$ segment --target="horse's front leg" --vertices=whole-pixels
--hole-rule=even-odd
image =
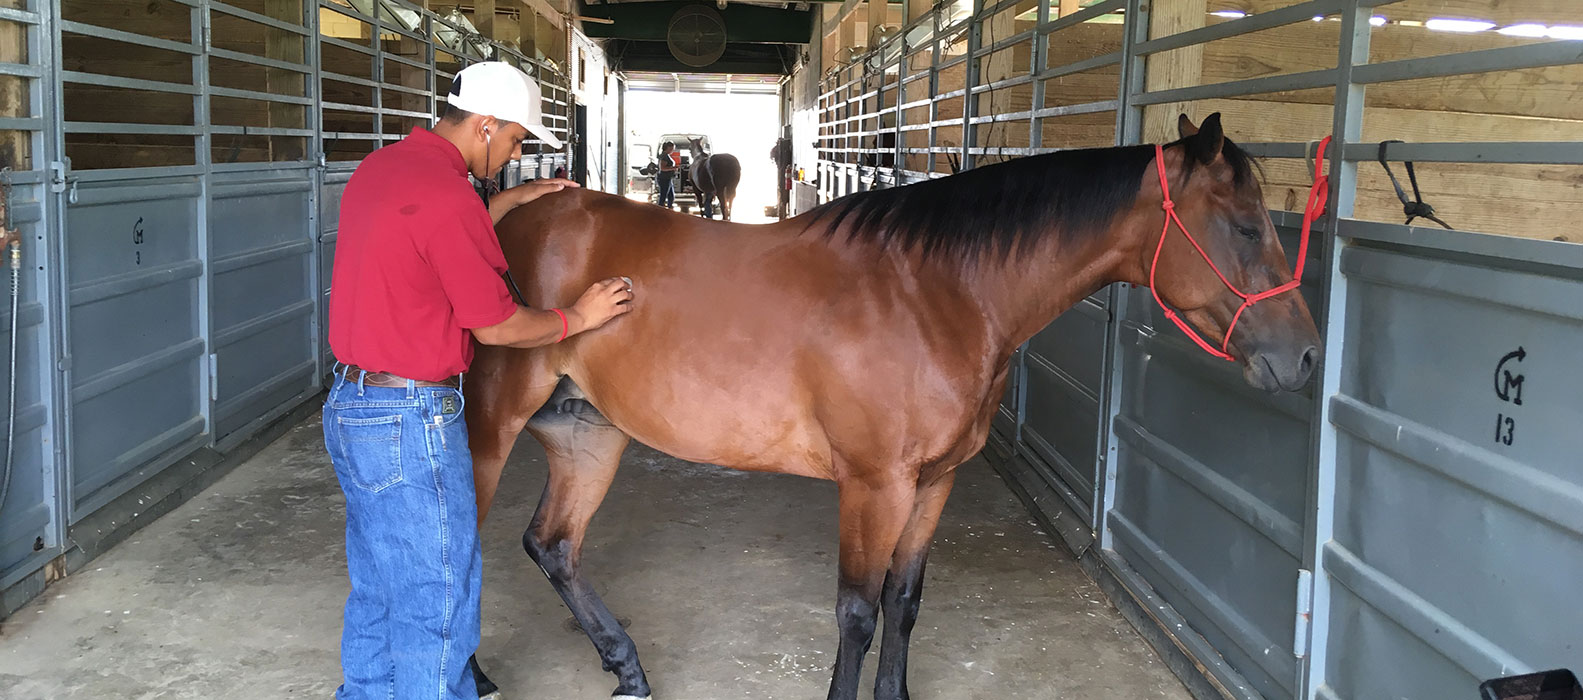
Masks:
[[[907,685],[907,660],[910,637],[919,612],[926,560],[940,516],[954,482],[955,471],[951,470],[932,482],[918,488],[912,512],[894,552],[885,581],[882,596],[884,628],[875,688],[875,700],[909,700]]]
[[[881,594],[894,551],[914,508],[916,485],[899,472],[848,470],[839,481],[840,541],[838,597],[836,614],[840,635],[836,662],[827,700],[856,700],[862,664],[875,632]]]

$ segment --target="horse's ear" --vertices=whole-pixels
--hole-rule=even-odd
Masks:
[[[1179,115],[1178,125],[1179,137],[1186,138],[1194,135],[1199,132],[1199,128],[1193,124],[1190,118],[1185,113]]]
[[[1220,119],[1220,113],[1216,112],[1205,119],[1188,142],[1188,147],[1192,155],[1201,162],[1207,164],[1211,162],[1220,155],[1224,142],[1224,134]]]

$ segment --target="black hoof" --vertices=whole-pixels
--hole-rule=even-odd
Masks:
[[[484,673],[479,665],[475,654],[469,658],[468,663],[474,677],[479,697],[483,698],[498,691],[498,686],[491,681]]]

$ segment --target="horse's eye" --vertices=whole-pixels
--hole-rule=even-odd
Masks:
[[[1251,240],[1260,240],[1262,237],[1262,232],[1256,227],[1238,226],[1237,230],[1239,234]]]

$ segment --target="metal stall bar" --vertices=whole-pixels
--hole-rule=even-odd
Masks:
[[[1576,420],[1576,404],[1529,398],[1529,409],[1500,401],[1500,356],[1516,345],[1538,355],[1573,345],[1580,314],[1554,300],[1574,297],[1583,259],[1579,245],[1366,221],[1357,217],[1358,169],[1380,156],[1380,144],[1361,142],[1365,85],[1583,64],[1576,42],[1552,41],[1370,64],[1366,8],[1385,3],[1360,2],[1350,18],[1356,28],[1349,74],[1343,74],[1335,118],[1340,153],[1333,220],[1337,237],[1326,267],[1329,280],[1325,329],[1332,357],[1344,352],[1345,361],[1326,362],[1317,404],[1316,532],[1307,555],[1314,561],[1314,621],[1306,679],[1311,698],[1369,698],[1396,688],[1394,674],[1426,679],[1413,690],[1434,698],[1473,687],[1479,679],[1568,663],[1553,653],[1575,635],[1572,626],[1526,612],[1571,605],[1555,588],[1577,577],[1577,523],[1570,517],[1583,503],[1576,475],[1551,469],[1576,453],[1565,434],[1533,429],[1536,415]],[[1392,144],[1391,160],[1494,165],[1577,165],[1583,162],[1575,143],[1522,142],[1409,143]],[[1508,551],[1531,549],[1562,565],[1506,586],[1490,586],[1480,574],[1503,568]],[[1494,442],[1457,431],[1459,423],[1480,420],[1485,406],[1493,417],[1516,415],[1531,426],[1524,443],[1504,443],[1499,419]],[[1418,319],[1436,312],[1480,331],[1448,344]],[[1435,377],[1379,359],[1433,347]],[[1438,515],[1433,533],[1402,528],[1386,514],[1409,516],[1426,510]],[[1408,558],[1437,573],[1429,578],[1397,565]],[[1389,624],[1378,643],[1361,634],[1361,627]],[[1384,316],[1408,320],[1380,338]],[[1505,376],[1523,379],[1522,361],[1510,363]],[[1496,366],[1496,392],[1491,399],[1488,374]],[[1374,387],[1360,384],[1363,375],[1382,377]],[[1446,580],[1456,580],[1455,597],[1446,596]],[[1380,510],[1387,494],[1398,502]]]
[[[208,147],[210,175],[206,178],[208,289],[212,300],[208,355],[210,381],[211,433],[215,449],[226,453],[307,401],[317,392],[316,249],[316,165],[312,108],[316,103],[314,3],[298,3],[295,11],[278,18],[211,0],[205,0],[206,57],[266,69],[260,89],[223,88],[206,81],[210,107],[208,139],[232,145],[225,156]],[[267,104],[267,112],[216,116],[213,112],[220,100],[245,99]],[[257,34],[262,41],[256,52],[232,50],[215,44],[237,41],[246,34],[231,34],[232,27]],[[237,161],[245,146],[262,144],[262,152]],[[213,65],[205,74],[214,79],[224,73]],[[278,220],[294,221],[298,226],[280,226]],[[237,118],[244,123],[215,123]],[[300,107],[300,111],[273,105]]]
[[[1112,100],[988,115],[965,115],[961,118],[941,119],[936,113],[940,101],[963,97],[965,103],[973,102],[971,97],[1034,82],[1036,90],[1043,91],[1041,81],[1116,64],[1120,54],[1107,54],[1066,65],[1039,69],[1032,74],[945,91],[938,90],[939,73],[1033,38],[1046,43],[1045,35],[1122,8],[1122,0],[1108,0],[1069,16],[1039,22],[1036,26],[954,58],[942,61],[938,47],[945,35],[973,31],[986,18],[1013,5],[1003,2],[980,11],[977,18],[966,16],[931,34],[927,46],[907,44],[912,27],[923,26],[924,22],[944,23],[938,9],[908,25],[909,29],[865,57],[860,57],[847,71],[862,65],[878,67],[875,57],[895,53],[902,64],[927,48],[934,51],[929,72],[900,76],[899,83],[904,87],[916,80],[931,80],[930,96],[870,111],[859,110],[838,115],[838,111],[874,97],[874,91],[850,94],[860,78],[837,82],[826,81],[819,102],[824,106],[819,126],[820,152],[832,155],[881,155],[880,149],[838,145],[838,140],[868,137],[890,132],[929,131],[932,145],[926,148],[907,147],[898,137],[898,155],[930,155],[929,171],[913,171],[898,162],[893,180],[900,184],[936,177],[934,158],[943,152],[955,155],[1031,155],[1060,149],[1043,147],[1015,148],[979,147],[966,143],[946,149],[939,147],[936,132],[940,127],[955,126],[971,127],[1025,119],[1029,120],[1115,110],[1117,103]],[[931,104],[931,117],[927,122],[898,124],[894,127],[848,128],[871,118]],[[851,168],[827,160],[823,167],[838,173]]]
[[[124,79],[85,70],[56,72],[57,96],[80,84],[184,96],[192,110],[191,125],[64,121],[64,97],[54,105],[62,116],[58,139],[64,148],[55,180],[62,195],[62,281],[59,380],[62,384],[63,459],[66,475],[60,497],[78,547],[86,548],[132,516],[123,496],[139,489],[208,441],[210,411],[204,398],[209,384],[202,357],[207,330],[208,301],[203,283],[204,237],[203,175],[207,164],[203,6],[194,0],[185,4],[184,42],[69,20],[57,21],[50,38],[58,53],[65,33],[172,52],[189,57],[190,82]],[[192,150],[191,165],[127,165],[116,161],[70,163],[68,156],[73,134],[181,136]],[[94,429],[107,415],[134,415],[115,436]],[[77,154],[104,158],[97,146]],[[189,315],[167,313],[172,308],[191,308]],[[156,385],[165,389],[150,397],[148,391]],[[166,312],[149,317],[148,307]],[[157,233],[145,241],[149,228]]]
[[[1248,615],[1245,594],[1206,586],[1192,562],[1198,555],[1151,533],[1136,508],[1118,500],[1124,485],[1139,493],[1145,472],[1165,474],[1188,493],[1235,519],[1247,535],[1272,553],[1268,576],[1297,583],[1308,529],[1301,513],[1272,506],[1268,495],[1252,492],[1199,445],[1186,450],[1128,407],[1144,400],[1145,376],[1159,373],[1166,383],[1181,381],[1173,375],[1211,379],[1210,391],[1225,392],[1232,403],[1218,409],[1222,412],[1249,405],[1253,415],[1282,416],[1289,442],[1308,445],[1309,399],[1291,397],[1268,401],[1246,390],[1225,368],[1205,360],[1174,335],[1155,335],[1159,322],[1147,292],[1117,288],[1112,297],[1115,310],[1106,362],[1106,416],[1102,422],[1104,489],[1096,506],[1102,561],[1123,595],[1152,613],[1134,619],[1158,647],[1186,655],[1166,658],[1195,691],[1233,697],[1298,697],[1303,691],[1296,661],[1303,659],[1304,643],[1282,641],[1279,622]],[[1334,10],[1337,2],[1310,2],[1149,39],[1149,17],[1129,11],[1122,108],[1118,117],[1121,143],[1142,143],[1143,108],[1149,105],[1333,86],[1337,81],[1335,69],[1155,90],[1145,87],[1145,56],[1305,21]],[[1305,143],[1246,143],[1248,151],[1262,157],[1303,158]],[[1305,459],[1291,468],[1299,473],[1286,491],[1304,490],[1312,466]],[[1271,212],[1278,227],[1294,224],[1294,217]],[[1147,370],[1138,353],[1155,357]],[[1178,634],[1185,625],[1203,634]],[[1284,647],[1294,650],[1283,656],[1269,651]]]
[[[27,3],[30,9],[0,8],[0,28],[21,40],[2,52],[16,61],[0,60],[0,74],[17,78],[26,109],[18,109],[0,121],[0,132],[15,159],[0,162],[0,192],[6,212],[0,223],[20,236],[22,259],[14,319],[8,311],[0,312],[0,333],[17,348],[17,363],[6,370],[15,384],[16,412],[10,430],[12,458],[0,507],[0,614],[2,617],[45,586],[43,568],[66,549],[66,513],[62,497],[68,478],[62,453],[60,377],[49,364],[58,354],[58,318],[50,311],[58,306],[60,288],[55,274],[61,237],[48,234],[58,217],[50,192],[57,143],[49,128],[58,118],[52,74],[60,58],[50,43],[56,19],[53,3]],[[10,337],[13,323],[17,337]]]

